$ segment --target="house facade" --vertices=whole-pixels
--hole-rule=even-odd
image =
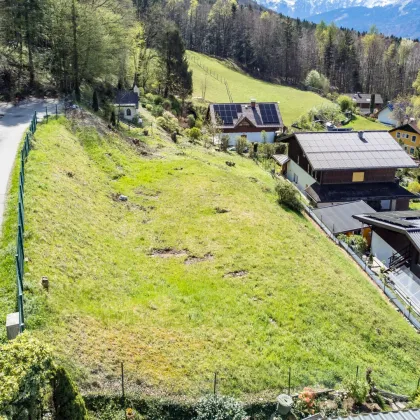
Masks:
[[[385,106],[378,112],[377,117],[379,122],[386,125],[392,126],[394,127],[398,125],[398,121],[392,115],[394,108],[392,103],[389,103]]]
[[[386,131],[373,131],[371,132],[352,132],[338,133],[334,132],[298,133],[289,136],[282,140],[289,143],[286,177],[298,187],[311,201],[317,207],[327,206],[339,203],[363,200],[376,211],[397,210],[408,209],[409,200],[417,197],[400,186],[395,177],[397,168],[413,168],[418,165],[410,158]]]
[[[374,97],[374,104],[373,109],[378,110],[383,108],[383,100],[380,94],[366,94],[358,92],[354,94],[348,93],[344,95],[349,96],[360,110],[361,115],[367,115],[371,114],[371,105],[372,97]]]
[[[415,154],[416,148],[420,148],[420,129],[414,121],[409,123],[405,124],[395,128],[389,131],[390,135],[398,142],[402,142],[404,150],[408,153],[413,156]]]
[[[139,89],[135,85],[132,91],[128,91],[120,90],[118,91],[114,102],[114,106],[116,109],[117,114],[119,118],[131,121],[135,118],[138,118],[139,112]]]
[[[284,126],[282,120],[278,105],[277,103],[259,103],[252,99],[249,103],[211,104],[208,109],[207,118],[221,133],[229,136],[229,144],[235,144],[237,137],[245,137],[248,141],[253,143],[268,142],[273,142],[278,131],[283,131]]]

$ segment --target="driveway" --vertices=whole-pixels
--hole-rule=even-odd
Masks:
[[[58,102],[57,100],[27,99],[17,107],[6,103],[0,103],[0,232],[2,224],[5,204],[7,195],[9,180],[20,142],[28,126],[35,111],[39,112],[39,117],[42,118],[45,114],[45,107],[48,106],[48,113],[55,114],[55,106]]]

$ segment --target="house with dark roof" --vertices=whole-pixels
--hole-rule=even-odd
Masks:
[[[403,211],[372,213],[354,215],[353,217],[364,224],[371,227],[372,232],[371,243],[371,254],[386,267],[389,279],[402,297],[408,300],[417,313],[420,314],[420,211]]]
[[[134,89],[130,91],[122,90],[118,90],[116,96],[114,103],[114,107],[116,108],[118,114],[121,119],[132,120],[138,116],[139,100],[139,89],[135,84]]]
[[[398,142],[402,142],[405,151],[411,155],[415,155],[416,148],[420,148],[420,128],[415,121],[411,121],[407,123],[393,129],[389,131],[392,137]]]
[[[390,102],[388,102],[383,108],[378,111],[377,117],[378,121],[383,124],[395,127],[397,124],[398,126],[398,121],[394,118],[392,114],[394,110],[394,105]]]
[[[243,103],[211,104],[208,109],[207,118],[223,134],[228,134],[230,139],[229,144],[235,144],[237,137],[246,137],[249,142],[263,142],[263,137],[262,132],[265,131],[265,142],[273,142],[277,131],[283,131],[283,124],[279,108],[277,103],[258,103],[255,99],[251,99],[250,103]]]
[[[380,94],[366,94],[358,92],[353,94],[351,93],[344,94],[350,97],[359,109],[361,114],[366,115],[371,114],[371,105],[372,97],[374,97],[374,104],[373,108],[377,110],[381,109],[383,106],[383,100]]]
[[[396,182],[396,171],[400,168],[416,168],[416,163],[404,151],[387,131],[369,131],[367,132],[325,132],[295,133],[281,140],[289,143],[286,176],[292,182],[309,198],[314,205],[319,207],[338,203],[362,200],[372,207],[375,211],[402,210],[408,209],[409,200],[417,197]]]

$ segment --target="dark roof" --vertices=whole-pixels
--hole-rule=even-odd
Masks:
[[[360,200],[383,200],[401,198],[407,198],[412,199],[418,197],[396,183],[392,182],[365,183],[342,184],[322,184],[314,183],[304,191],[317,203],[323,203],[344,202]]]
[[[137,108],[138,107],[139,97],[138,93],[131,91],[127,91],[119,90],[116,95],[115,104],[124,105],[135,104]]]
[[[282,120],[278,105],[277,103],[256,103],[254,108],[250,103],[229,103],[227,104],[210,104],[209,109],[210,117],[214,125],[221,121],[223,123],[217,126],[220,128],[233,128],[242,124],[250,124],[258,128],[279,128],[283,126]],[[244,125],[244,129],[246,132],[246,125]]]
[[[353,215],[364,213],[373,213],[376,211],[362,200],[353,202],[324,207],[312,210],[316,215],[329,230],[334,233],[339,233],[357,230],[361,228],[361,223],[353,218]]]
[[[416,163],[408,155],[387,131],[366,131],[361,134],[357,132],[328,132],[306,133],[296,133],[293,135],[297,140],[311,165],[313,170],[360,169],[398,168],[406,168],[417,167]]]
[[[351,97],[355,102],[359,104],[364,103],[370,103],[371,99],[371,94],[355,93],[348,93],[344,95]],[[379,94],[375,94],[375,104],[383,104],[383,100],[381,95]]]
[[[343,420],[420,420],[420,409],[412,409],[410,410],[406,410],[387,412],[366,413],[360,414],[356,414],[348,416],[342,417],[330,417],[330,419]]]
[[[413,132],[419,134],[420,134],[420,127],[414,122],[409,122],[411,123],[404,124],[400,126],[396,127],[389,131],[390,132],[396,131],[399,130]]]
[[[372,226],[376,226],[400,233],[405,235],[414,246],[420,251],[420,211],[393,211],[387,212],[358,214],[354,215],[355,219]]]

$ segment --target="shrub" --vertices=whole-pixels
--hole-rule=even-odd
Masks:
[[[263,143],[259,145],[258,149],[258,153],[261,157],[265,159],[269,159],[274,155],[275,151],[275,145],[271,143]]]
[[[349,396],[353,398],[357,404],[361,404],[365,402],[369,391],[369,386],[365,380],[361,379],[355,379],[353,380],[349,379],[344,382],[344,386]]]
[[[242,136],[238,137],[237,136],[235,147],[237,153],[241,155],[247,151],[249,144],[246,138]]]
[[[225,134],[221,136],[220,143],[220,149],[225,152],[226,152],[229,146],[229,144],[230,136]]]
[[[188,115],[187,119],[188,123],[188,125],[190,128],[195,127],[196,121],[195,116],[193,114],[189,114],[191,115]]]
[[[162,104],[163,108],[168,111],[172,108],[172,105],[170,100],[169,99],[165,99]]]
[[[150,104],[146,104],[146,109],[150,112],[154,111],[153,110],[153,106]]]
[[[158,117],[156,120],[157,124],[166,130],[166,131],[171,133],[176,132],[179,130],[179,126],[178,121],[170,112],[166,111],[165,111],[162,116]]]
[[[340,107],[341,111],[344,112],[348,110],[354,111],[354,104],[353,100],[349,97],[345,95],[342,95],[337,98],[337,102]]]
[[[154,103],[154,95],[151,93],[147,93],[145,96],[146,100],[151,103]]]
[[[154,101],[153,101],[155,105],[161,105],[163,102],[163,98],[161,96],[157,95],[154,96]]]
[[[411,192],[417,194],[419,194],[420,192],[420,183],[418,181],[414,181],[409,183],[407,189]]]
[[[197,415],[196,420],[241,420],[246,418],[246,413],[241,403],[238,401],[230,397],[224,396],[210,395],[212,396],[205,397],[200,400],[197,406]]]
[[[83,420],[86,416],[86,410],[84,402],[76,387],[64,368],[60,367],[57,368],[53,383],[54,383],[53,392],[53,399],[56,418],[63,420]]]
[[[330,83],[328,79],[322,74],[315,70],[311,70],[308,74],[304,82],[306,86],[321,90],[326,93],[329,91],[330,87]]]
[[[364,254],[366,251],[368,247],[367,241],[366,240],[363,236],[359,235],[352,235],[348,236],[343,234],[339,235],[338,234],[338,239],[350,246],[356,253],[360,254]]]
[[[294,412],[298,412],[303,418],[314,413],[317,408],[316,393],[310,388],[305,387],[303,391],[299,394],[297,399],[294,404],[293,409]]]
[[[201,130],[196,127],[194,127],[188,130],[188,136],[191,140],[196,141],[200,139],[201,135]]]
[[[292,184],[286,181],[280,181],[276,187],[276,192],[278,195],[278,203],[298,212],[303,211],[303,205],[300,199],[299,193]]]
[[[162,106],[161,105],[157,105],[153,107],[152,111],[152,115],[154,115],[156,117],[162,116],[164,112],[164,110]]]

